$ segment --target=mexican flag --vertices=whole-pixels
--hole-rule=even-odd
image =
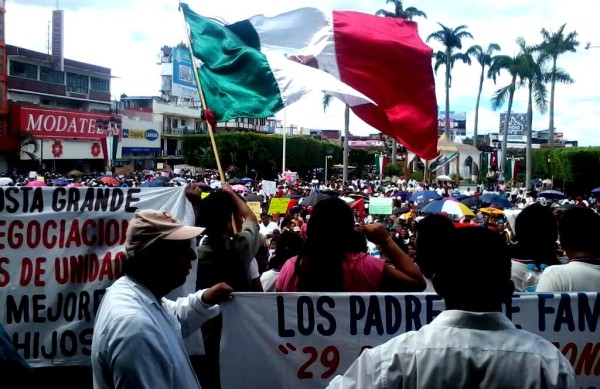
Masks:
[[[459,152],[454,152],[454,153],[447,155],[442,155],[433,162],[432,163],[430,167],[431,172],[434,172],[438,170],[447,165],[459,156]]]
[[[185,4],[180,4],[189,28],[193,56],[202,62],[199,74],[207,105],[214,113],[218,122],[241,117],[261,118],[270,116],[312,91],[321,91],[338,98],[351,107],[355,114],[364,121],[384,133],[393,137],[422,158],[432,158],[436,155],[437,137],[437,108],[431,59],[432,50],[420,40],[415,22],[399,19],[379,17],[356,12],[330,11],[313,8],[302,8],[272,17],[261,15],[231,24],[224,24],[196,14]]]

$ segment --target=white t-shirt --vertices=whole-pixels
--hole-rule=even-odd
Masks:
[[[571,261],[567,264],[550,266],[545,269],[539,280],[536,292],[561,292],[600,291],[600,264],[594,264],[577,261]]]
[[[279,274],[279,271],[273,270],[275,269],[271,269],[266,271],[260,276],[260,279],[263,289],[264,292],[275,292],[276,290],[276,281]]]

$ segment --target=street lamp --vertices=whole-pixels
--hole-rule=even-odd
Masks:
[[[324,185],[327,186],[327,182],[328,160],[332,158],[332,156],[331,155],[327,155],[325,158],[325,164]]]
[[[587,42],[586,46],[585,47],[586,51],[587,50],[591,48],[600,48],[600,46],[596,45],[591,45],[591,42]]]

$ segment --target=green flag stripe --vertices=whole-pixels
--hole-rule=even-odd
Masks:
[[[199,71],[202,89],[208,108],[212,109],[218,122],[237,118],[265,118],[273,115],[284,107],[279,87],[265,55],[247,44],[231,30],[209,19],[203,17],[191,11],[186,4],[180,4],[190,29],[192,51],[195,57],[204,62]]]

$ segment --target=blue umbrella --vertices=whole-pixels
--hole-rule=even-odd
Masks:
[[[394,193],[393,192],[393,196],[398,197],[404,197],[406,199],[410,197],[411,196],[411,192],[405,191],[398,191]]]
[[[422,191],[418,191],[411,195],[411,196],[408,201],[414,201],[421,202],[433,200],[437,200],[443,198],[436,191],[428,190],[424,190]]]
[[[253,181],[253,179],[246,177],[245,177],[241,179],[243,182],[245,184]]]
[[[501,195],[493,193],[487,193],[480,196],[480,200],[485,203],[493,205],[500,208],[511,208],[512,206],[511,202],[505,197]]]
[[[594,189],[590,192],[593,194],[600,194],[600,187],[598,187]]]
[[[547,190],[542,192],[538,193],[537,197],[543,197],[549,199],[564,199],[567,197],[562,192],[555,190]]]
[[[531,183],[535,185],[540,185],[542,184],[542,180],[538,179],[533,179],[532,178]]]
[[[62,177],[57,178],[52,180],[53,185],[58,186],[65,186],[69,184],[70,182],[66,179]]]
[[[165,185],[165,181],[161,180],[156,180],[151,182],[149,181],[144,182],[139,186],[142,187],[164,187]]]

